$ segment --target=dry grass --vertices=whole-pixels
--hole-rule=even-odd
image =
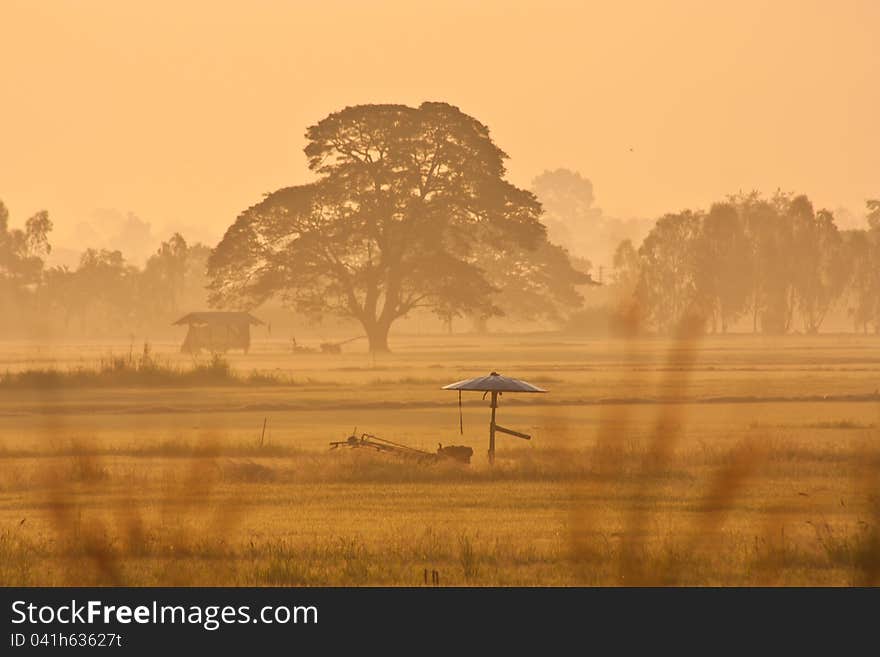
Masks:
[[[244,377],[233,370],[225,356],[215,353],[204,359],[194,358],[189,365],[173,362],[169,359],[155,356],[149,343],[144,343],[142,351],[137,354],[132,350],[123,355],[108,354],[89,365],[71,365],[64,369],[49,367],[21,369],[0,374],[0,389],[72,389],[86,387],[93,388],[178,386],[278,385],[296,385],[291,379],[253,371]]]
[[[480,352],[453,340],[445,347],[414,340],[376,366],[365,355],[300,359],[279,355],[274,369],[270,350],[230,359],[229,375],[252,370],[309,383],[300,386],[194,385],[192,380],[159,387],[146,383],[40,389],[11,386],[0,398],[0,583],[32,585],[84,584],[245,585],[423,585],[426,571],[438,571],[441,585],[705,584],[834,585],[877,584],[880,571],[880,447],[876,401],[837,401],[833,396],[872,392],[873,360],[865,342],[833,337],[811,338],[810,349],[797,351],[798,340],[700,339],[684,331],[675,341],[637,341],[560,345],[499,336]],[[476,399],[466,399],[463,436],[458,436],[457,398],[436,389],[443,383],[501,366],[504,372],[551,385],[550,404],[501,402],[500,423],[535,434],[532,443],[501,437],[496,468],[485,464],[486,407]],[[475,447],[474,463],[421,465],[358,451],[326,451],[327,441],[343,438],[354,426],[425,449],[458,442]],[[716,395],[758,397],[758,401],[731,403],[657,403],[661,400]],[[827,402],[759,401],[769,393],[832,396]],[[19,372],[48,366],[6,351]],[[600,403],[608,396],[651,397],[652,403]]]

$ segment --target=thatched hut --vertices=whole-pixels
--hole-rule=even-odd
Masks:
[[[250,346],[250,325],[263,325],[262,321],[245,312],[213,312],[197,312],[189,313],[172,324],[175,325],[188,325],[188,331],[181,347],[181,352],[188,353],[198,353],[202,350],[214,352],[224,352],[231,349],[242,349],[246,354]]]

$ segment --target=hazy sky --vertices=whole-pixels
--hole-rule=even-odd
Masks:
[[[807,191],[818,206],[848,206],[861,215],[865,197],[880,195],[880,2],[872,0],[692,2],[451,2],[380,1],[118,2],[0,0],[0,194],[17,222],[39,209],[48,208],[62,236],[100,207],[131,211],[156,225],[195,225],[219,236],[238,212],[274,188],[310,180],[302,150],[304,129],[332,111],[358,103],[447,100],[490,126],[496,141],[509,155],[510,179],[524,187],[545,168],[571,167],[593,180],[598,203],[609,215],[650,215],[708,203],[738,189]]]

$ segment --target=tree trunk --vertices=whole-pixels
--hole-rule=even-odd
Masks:
[[[369,351],[372,353],[386,353],[390,351],[388,344],[388,335],[390,326],[379,322],[375,322],[368,324],[365,323],[365,329],[368,339]]]

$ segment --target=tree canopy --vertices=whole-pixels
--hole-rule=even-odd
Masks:
[[[834,304],[846,298],[848,290],[857,305],[849,312],[861,322],[874,321],[877,312],[871,298],[877,290],[874,245],[878,228],[841,235],[829,210],[815,211],[807,196],[778,193],[768,199],[754,193],[736,195],[712,206],[709,212],[685,211],[660,218],[639,249],[637,260],[626,260],[627,277],[637,270],[636,298],[645,315],[660,332],[669,332],[684,319],[698,317],[715,329],[725,330],[748,312],[754,331],[779,335],[790,331],[798,314],[805,333],[816,334]],[[622,244],[620,253],[632,253],[632,245]],[[872,206],[868,201],[868,219],[870,223]]]
[[[26,220],[24,228],[14,229],[9,227],[9,213],[4,203],[0,200],[0,329],[20,319],[22,309],[32,305],[32,295],[28,294],[40,283],[44,264],[44,258],[51,250],[47,236],[52,229],[52,224],[46,211],[38,212]]]
[[[516,278],[531,265],[522,252],[539,255],[548,238],[540,220],[541,207],[534,195],[505,181],[505,154],[493,141],[486,126],[451,105],[429,101],[416,108],[400,105],[364,105],[346,108],[325,118],[306,130],[308,166],[319,178],[313,183],[280,189],[241,213],[208,259],[212,305],[248,309],[278,295],[298,311],[319,318],[324,312],[357,319],[363,326],[373,351],[388,350],[387,335],[393,322],[416,308],[429,308],[443,318],[461,314],[484,318],[503,311],[494,302],[498,278],[486,274],[502,260]],[[559,254],[547,250],[554,262]]]

